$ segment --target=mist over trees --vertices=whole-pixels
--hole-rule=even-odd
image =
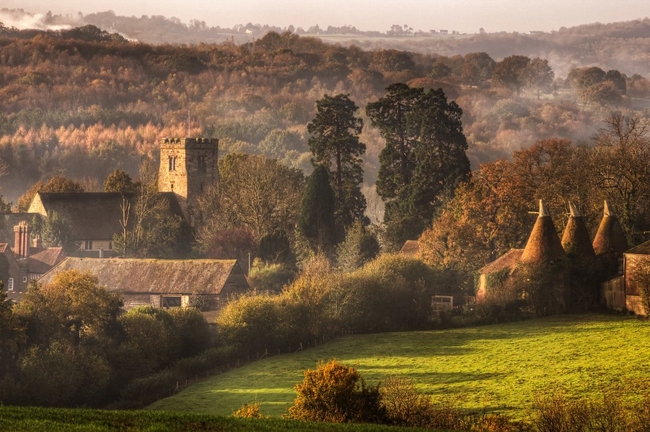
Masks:
[[[317,114],[316,102],[327,94],[347,94],[358,107],[380,98],[388,85],[398,82],[427,89],[440,88],[463,109],[463,126],[468,142],[468,156],[473,165],[510,155],[515,150],[532,145],[536,140],[555,136],[585,142],[598,127],[609,109],[641,108],[650,91],[648,79],[600,66],[606,76],[599,82],[584,89],[554,70],[549,59],[514,55],[522,61],[516,64],[480,51],[459,55],[445,56],[386,49],[366,51],[356,46],[332,46],[316,38],[273,32],[246,44],[154,45],[132,42],[91,26],[72,30],[49,31],[1,29],[0,74],[0,157],[9,167],[2,181],[4,194],[13,202],[31,184],[58,174],[77,180],[94,177],[98,187],[115,168],[135,177],[141,159],[157,157],[157,139],[164,136],[201,135],[220,137],[222,153],[240,152],[276,158],[288,166],[311,172],[307,125]],[[365,123],[358,140],[367,146],[362,156],[366,186],[375,183],[384,141],[362,111],[358,117]]]

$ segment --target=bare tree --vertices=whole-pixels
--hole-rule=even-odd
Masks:
[[[650,164],[650,130],[648,121],[637,116],[626,116],[617,113],[612,115],[606,120],[605,125],[594,138],[595,146],[591,166],[592,170],[595,175],[596,183],[606,197],[616,207],[620,223],[630,238],[638,237],[640,233],[650,228],[650,216],[647,211],[650,205],[650,172],[648,168]]]

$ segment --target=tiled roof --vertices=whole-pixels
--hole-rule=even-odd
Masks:
[[[479,273],[484,274],[489,274],[497,272],[503,269],[511,269],[515,267],[519,261],[524,250],[522,249],[511,249],[510,251],[498,258],[494,261],[486,265],[479,270]]]
[[[236,260],[218,260],[208,259],[186,260],[173,260],[114,258],[110,259],[76,258],[69,257],[42,277],[38,282],[51,283],[57,273],[68,270],[75,270],[91,273],[98,277],[99,283],[108,289],[128,293],[166,294],[171,293],[191,294],[200,292],[206,294],[226,294],[245,291],[249,288],[244,275]]]

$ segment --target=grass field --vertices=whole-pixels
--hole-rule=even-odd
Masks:
[[[375,425],[329,424],[292,421],[277,419],[268,419],[260,420],[228,418],[195,414],[187,414],[147,411],[104,411],[100,410],[8,407],[0,406],[0,431],[23,432],[94,432],[113,431],[134,432],[138,431],[157,432],[190,432],[194,431],[213,432],[282,432],[286,431],[299,432],[372,432],[377,431],[381,432],[402,431],[408,429]]]
[[[343,338],[300,353],[271,357],[205,380],[189,387],[172,397],[155,402],[149,409],[227,415],[244,403],[259,402],[263,414],[280,416],[295,396],[293,385],[302,380],[302,370],[315,367],[318,361],[334,358],[357,368],[370,384],[375,384],[392,375],[407,377],[417,382],[419,390],[433,396],[451,397],[459,406],[469,409],[495,410],[517,419],[526,417],[535,397],[561,391],[568,397],[602,398],[604,393],[611,391],[621,392],[625,397],[638,397],[639,390],[650,389],[650,323],[632,316],[593,315],[561,316],[500,325],[441,331],[356,335]]]

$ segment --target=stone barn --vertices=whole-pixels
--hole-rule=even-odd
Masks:
[[[236,260],[216,260],[212,259],[178,260],[113,258],[109,259],[77,258],[69,257],[42,277],[38,282],[43,283],[52,282],[56,274],[69,270],[76,270],[93,274],[98,278],[100,285],[105,286],[108,290],[122,292],[125,309],[141,306],[148,306],[164,308],[194,306],[207,310],[219,310],[231,297],[243,294],[249,290],[245,275]]]
[[[479,275],[476,293],[476,302],[481,302],[485,300],[488,294],[488,289],[497,289],[501,288],[508,278],[512,276],[515,272],[524,250],[522,249],[512,249],[494,261],[483,267],[478,271]]]
[[[613,279],[604,284],[603,289],[603,293],[606,303],[613,309],[631,311],[638,315],[648,315],[641,299],[642,292],[646,290],[650,290],[650,240],[637,246],[629,250],[623,254],[623,275]]]

